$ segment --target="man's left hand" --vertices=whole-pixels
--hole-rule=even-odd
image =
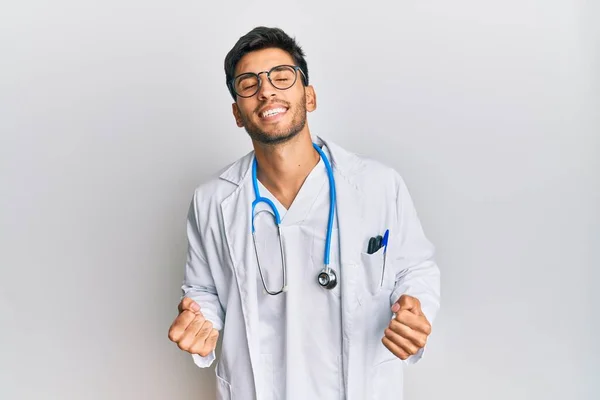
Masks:
[[[414,297],[406,295],[402,295],[396,303],[392,307],[392,311],[397,314],[391,321],[384,333],[385,335],[382,339],[382,343],[395,355],[401,359],[405,360],[416,353],[425,346],[428,337],[431,332],[431,326],[421,309],[421,305],[418,299]]]

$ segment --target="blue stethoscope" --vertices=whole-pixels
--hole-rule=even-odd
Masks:
[[[257,177],[257,161],[254,157],[252,168],[252,178],[255,195],[255,199],[252,204],[252,234],[255,252],[260,275],[263,286],[266,292],[271,295],[277,295],[287,290],[286,268],[280,223],[281,219],[276,207],[270,199],[260,196]],[[256,205],[262,202],[266,203],[274,214],[275,222],[277,226],[280,251],[282,262],[282,286],[280,290],[276,291],[271,291],[267,288],[262,271],[257,248],[254,221],[255,216],[254,212]],[[334,213],[336,201],[335,183],[332,168],[327,157],[319,146],[313,143],[313,146],[320,155],[324,162],[328,174],[330,193],[330,205],[324,256],[324,267],[317,276],[318,283],[323,287],[327,289],[333,289],[337,283],[337,279],[335,271],[329,265],[332,229],[334,218]],[[260,212],[268,210],[261,210]]]

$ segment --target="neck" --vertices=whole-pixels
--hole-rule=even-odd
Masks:
[[[315,166],[319,162],[320,156],[313,147],[309,131],[304,131],[289,141],[284,143],[273,146],[254,143],[254,148],[258,166],[257,171],[257,178],[277,199],[285,208],[289,208],[305,180]]]

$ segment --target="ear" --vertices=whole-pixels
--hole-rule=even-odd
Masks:
[[[233,103],[232,106],[232,111],[238,127],[243,127],[243,121],[241,117],[240,111],[238,107],[237,103]]]
[[[315,91],[313,86],[312,85],[308,85],[305,90],[306,90],[306,109],[309,113],[310,112],[314,111],[317,107],[317,99]]]

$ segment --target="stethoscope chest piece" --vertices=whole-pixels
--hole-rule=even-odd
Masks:
[[[334,270],[330,268],[325,268],[319,273],[318,278],[318,283],[323,287],[327,289],[332,289],[336,287],[337,283],[337,278]]]

